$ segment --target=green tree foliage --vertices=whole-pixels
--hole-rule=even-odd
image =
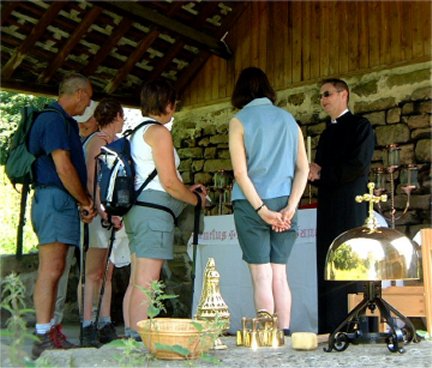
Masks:
[[[14,254],[16,250],[16,237],[19,213],[20,197],[20,193],[13,188],[4,172],[4,167],[0,165],[0,254]],[[0,91],[0,163],[4,161],[5,157],[5,149],[11,135],[15,130],[20,119],[20,111],[23,106],[30,105],[40,108],[53,100],[46,97],[39,97],[3,91]],[[32,230],[30,222],[30,206],[31,198],[29,196],[26,211],[26,217],[27,221],[24,230],[24,252],[28,252],[32,250],[37,243],[36,237]]]
[[[21,94],[4,91],[0,91],[0,162],[4,163],[5,153],[5,149],[9,138],[16,128],[20,118],[20,110],[25,106],[30,105],[40,109],[44,107],[44,105],[53,101],[52,98]]]

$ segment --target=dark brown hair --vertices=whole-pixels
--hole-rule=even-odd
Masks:
[[[99,103],[94,112],[94,116],[97,122],[99,127],[103,127],[111,124],[118,114],[123,117],[124,113],[123,114],[123,109],[120,103],[116,99],[112,98],[103,98]]]
[[[143,116],[154,115],[158,115],[165,114],[167,107],[171,104],[174,106],[176,102],[177,95],[176,91],[170,82],[164,79],[158,79],[144,83],[142,87],[140,96],[141,104],[141,111]]]
[[[271,85],[265,73],[260,69],[256,67],[249,67],[244,69],[243,69],[238,78],[231,98],[231,102],[233,106],[240,109],[254,99],[266,97],[271,100],[274,105],[276,98],[276,94]]]

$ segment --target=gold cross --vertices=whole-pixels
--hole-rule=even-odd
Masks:
[[[355,199],[357,203],[361,203],[364,201],[369,202],[369,215],[365,222],[366,227],[375,228],[377,227],[377,222],[373,212],[373,207],[375,203],[384,202],[388,201],[387,200],[387,195],[385,194],[379,196],[375,196],[373,193],[374,187],[375,189],[375,185],[373,182],[369,182],[367,186],[368,186],[369,190],[369,193],[364,193],[366,194],[356,196]]]

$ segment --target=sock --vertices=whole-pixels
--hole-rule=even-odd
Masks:
[[[134,330],[130,329],[130,338],[136,339],[141,337],[140,336],[138,332]]]
[[[129,338],[131,335],[131,329],[130,327],[126,327],[125,325],[124,330],[125,337]]]
[[[103,316],[105,317],[100,317],[100,319],[98,323],[98,329],[100,329],[107,325],[111,324],[112,323],[111,318],[110,316]]]
[[[36,329],[36,333],[40,335],[48,333],[50,331],[51,327],[50,323],[47,323],[43,324],[36,324],[35,329]]]
[[[90,320],[84,320],[83,323],[83,328],[90,327],[88,326],[92,325],[92,321]]]

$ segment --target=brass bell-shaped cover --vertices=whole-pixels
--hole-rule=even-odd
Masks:
[[[364,201],[369,202],[369,214],[364,226],[355,228],[347,231],[338,236],[332,243],[327,253],[325,267],[325,280],[334,281],[366,281],[399,280],[419,279],[419,253],[418,246],[398,230],[382,227],[377,227],[377,221],[373,212],[373,204],[382,201],[386,201],[386,196],[377,196],[373,195],[374,183],[368,183],[369,192],[361,196],[356,196],[356,201],[360,203]]]
[[[396,230],[382,227],[376,228],[371,228],[363,226],[352,229],[345,232],[338,236],[332,243],[327,253],[324,279],[332,281],[367,281],[419,279],[419,255],[418,246],[403,234]]]

